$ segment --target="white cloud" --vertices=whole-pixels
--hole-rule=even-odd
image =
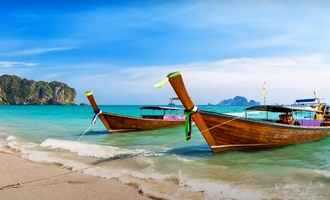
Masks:
[[[21,67],[31,67],[39,65],[36,63],[27,62],[11,61],[0,61],[0,68],[6,68]]]
[[[9,52],[0,53],[0,55],[5,56],[25,56],[38,55],[53,52],[58,52],[71,50],[77,48],[75,47],[54,47],[50,48],[33,48],[20,50]]]
[[[269,103],[291,103],[297,98],[308,97],[312,96],[314,89],[318,91],[321,97],[329,99],[330,95],[328,88],[330,84],[330,75],[329,60],[320,55],[308,55],[310,56],[288,57],[246,58],[239,58],[227,59],[211,62],[186,64],[169,66],[150,66],[111,70],[110,72],[83,75],[71,80],[74,86],[83,90],[93,89],[96,95],[100,97],[101,103],[141,104],[166,103],[169,97],[174,94],[172,90],[169,86],[160,91],[153,88],[153,84],[165,77],[167,73],[174,71],[180,71],[182,72],[190,92],[196,103],[204,104],[209,102],[216,103],[222,99],[237,95],[241,95],[261,101],[261,90],[263,82],[266,81],[268,90],[268,99]]]

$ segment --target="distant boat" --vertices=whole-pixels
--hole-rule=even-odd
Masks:
[[[176,106],[175,101],[180,101],[178,97],[173,97],[171,98],[170,99],[170,103],[169,101],[168,106]]]
[[[294,104],[293,104],[290,106],[297,107],[315,107],[320,104],[322,103],[320,98],[306,98],[304,99],[299,99],[295,100]]]
[[[117,132],[140,131],[150,130],[174,127],[179,126],[184,124],[184,120],[183,109],[178,107],[153,106],[146,106],[140,107],[141,111],[146,110],[157,112],[158,113],[154,113],[148,114],[149,113],[144,113],[139,117],[128,116],[116,114],[109,112],[102,112],[96,102],[92,93],[87,91],[85,94],[93,108],[94,112],[99,118],[102,122],[106,129],[111,132]],[[183,115],[179,115],[180,112]]]
[[[329,114],[329,107],[320,104],[320,108],[312,111],[301,108],[293,108],[275,105],[271,105],[255,106],[247,109],[246,113],[250,111],[261,111],[266,113],[266,119],[250,119],[246,116],[240,117],[212,112],[202,110],[198,109],[189,96],[180,73],[176,72],[168,75],[168,79],[177,95],[190,116],[187,120],[192,119],[195,123],[204,137],[210,148],[214,152],[220,152],[230,150],[253,150],[271,148],[316,141],[317,141],[330,135],[330,127],[328,121],[325,116]],[[292,114],[296,112],[304,113],[307,112],[315,112],[310,119],[304,118],[300,120],[295,120]],[[268,113],[279,113],[279,120],[268,119]],[[191,133],[188,132],[189,138],[191,138]]]

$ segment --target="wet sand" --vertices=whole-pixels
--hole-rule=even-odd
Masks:
[[[111,199],[115,200],[130,199],[150,199],[133,186],[126,185],[114,179],[105,179],[81,174],[77,172],[73,172],[69,170],[59,166],[47,164],[36,163],[23,159],[14,153],[4,152],[0,152],[0,199],[13,200],[42,200],[46,199],[51,200],[91,199],[96,200]],[[53,177],[51,178],[45,178],[46,177]],[[15,184],[22,183],[19,185]]]
[[[132,199],[142,200],[149,199],[195,199],[197,200],[205,198],[202,192],[194,192],[180,191],[176,185],[170,184],[158,183],[151,179],[141,180],[131,177],[127,177],[126,184],[114,178],[109,179],[86,175],[76,171],[72,171],[59,165],[35,162],[22,158],[19,153],[9,149],[7,150],[0,150],[0,199],[13,200],[42,200],[46,199],[51,200],[69,200],[73,199],[88,200],[98,200],[109,199],[113,200]]]

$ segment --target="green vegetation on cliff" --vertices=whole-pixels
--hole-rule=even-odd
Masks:
[[[15,105],[24,104],[73,104],[75,101],[76,92],[74,88],[69,87],[67,84],[60,82],[54,81],[50,82],[29,80],[13,75],[2,75],[0,78],[0,104],[11,104]]]

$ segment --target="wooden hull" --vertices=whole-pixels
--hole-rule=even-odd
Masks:
[[[249,120],[232,116],[201,111],[199,112],[207,126],[207,130],[213,138],[215,143],[209,147],[215,152],[230,150],[264,149],[269,148],[284,146],[292,144],[297,144],[310,142],[319,140],[325,137],[329,136],[330,130],[328,127],[317,127],[319,128],[293,126],[269,122]],[[205,132],[201,129],[202,134]]]
[[[215,152],[219,152],[229,150],[253,150],[271,148],[295,144],[305,143],[319,140],[330,135],[330,127],[308,127],[288,125],[263,121],[250,120],[233,116],[210,112],[203,111],[199,111],[192,101],[184,84],[181,74],[179,72],[175,72],[168,75],[168,79],[170,83],[186,110],[192,114],[192,119],[195,123],[211,149]]]
[[[138,131],[153,130],[157,129],[174,127],[179,126],[184,124],[184,121],[171,120],[153,119],[148,119],[132,117],[125,116],[109,113],[102,113],[99,117],[107,129],[112,132],[117,132]]]
[[[168,128],[177,126],[184,125],[184,120],[180,120],[158,119],[151,119],[132,117],[114,114],[112,113],[103,113],[98,106],[92,93],[93,92],[87,91],[85,94],[93,109],[96,117],[97,115],[107,130],[114,133],[116,132],[139,131],[151,130],[164,128]]]

